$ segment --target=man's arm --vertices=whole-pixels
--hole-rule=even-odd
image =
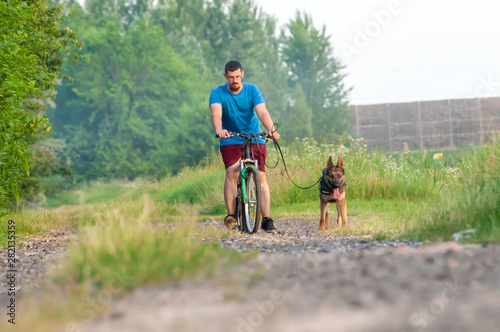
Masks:
[[[255,111],[260,120],[266,129],[271,133],[272,133],[273,137],[277,140],[280,138],[280,134],[275,131],[274,130],[273,122],[265,105],[265,103],[262,103],[255,106]]]
[[[213,126],[216,134],[217,135],[221,138],[225,138],[229,137],[228,131],[222,128],[222,108],[221,104],[215,103],[214,103],[209,106],[211,111],[212,117]]]

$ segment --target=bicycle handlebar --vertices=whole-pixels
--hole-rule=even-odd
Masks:
[[[272,140],[271,137],[272,137],[270,133],[263,132],[255,134],[247,134],[235,132],[228,132],[230,138],[239,136],[247,139],[251,139],[257,136],[261,136],[263,139],[268,140]],[[220,138],[217,133],[216,135],[215,133],[215,138]]]

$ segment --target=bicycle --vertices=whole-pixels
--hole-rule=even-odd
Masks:
[[[243,149],[244,154],[242,159],[240,159],[240,176],[238,180],[236,203],[236,208],[237,224],[239,231],[251,234],[255,233],[259,230],[261,219],[261,189],[258,160],[254,156],[253,149],[251,149],[252,144],[257,144],[257,137],[259,136],[267,140],[271,140],[269,133],[248,134],[232,132],[228,132],[230,138],[238,136],[245,138]]]

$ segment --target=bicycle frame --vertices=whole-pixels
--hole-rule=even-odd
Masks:
[[[240,180],[241,186],[242,188],[246,187],[246,169],[250,167],[254,167],[258,169],[258,160],[246,159],[244,160],[240,160]],[[243,202],[248,203],[248,199],[246,196],[246,192],[242,190],[242,196]]]
[[[240,168],[240,175],[238,181],[238,193],[236,199],[236,211],[238,228],[243,232],[252,233],[256,233],[260,225],[261,212],[260,201],[262,187],[260,183],[259,166],[259,160],[255,159],[250,148],[252,144],[259,144],[257,140],[258,135],[259,136],[267,140],[268,133],[249,134],[229,132],[230,137],[239,136],[245,138],[243,146],[243,158],[239,160]],[[252,177],[255,184],[254,189],[256,192],[256,198],[248,197],[247,191],[250,188],[247,188],[248,176]],[[252,143],[254,139],[256,143]]]
[[[251,134],[228,132],[228,137],[241,137],[245,138],[243,146],[243,157],[240,161],[240,174],[237,185],[236,208],[236,215],[237,225],[240,231],[250,233],[256,233],[260,227],[261,217],[261,195],[262,187],[260,180],[259,160],[254,159],[253,152],[249,150],[253,143],[252,140],[255,140],[255,144],[259,144],[257,138],[260,137],[265,140],[271,140],[272,136],[268,133],[263,132],[255,134]],[[249,183],[255,183],[251,188],[247,182],[250,177]],[[216,134],[215,138],[222,138]],[[255,198],[252,197],[255,192]]]
[[[244,159],[240,159],[240,174],[241,186],[243,189],[246,185],[246,169],[249,167],[255,167],[259,172],[258,160],[251,158],[250,146],[252,138],[247,137],[244,143],[243,150],[244,148]],[[248,199],[246,196],[246,192],[242,191],[243,202],[248,203]],[[260,133],[259,136],[268,135],[265,133]],[[255,144],[259,144],[256,140]]]

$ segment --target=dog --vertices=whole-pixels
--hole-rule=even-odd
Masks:
[[[347,225],[346,186],[345,168],[341,157],[339,155],[336,167],[333,164],[332,157],[330,156],[327,162],[326,168],[323,171],[319,185],[319,191],[321,215],[319,229],[321,231],[329,229],[329,217],[330,213],[329,208],[330,203],[336,202],[337,214],[338,214],[337,221],[337,225]]]

